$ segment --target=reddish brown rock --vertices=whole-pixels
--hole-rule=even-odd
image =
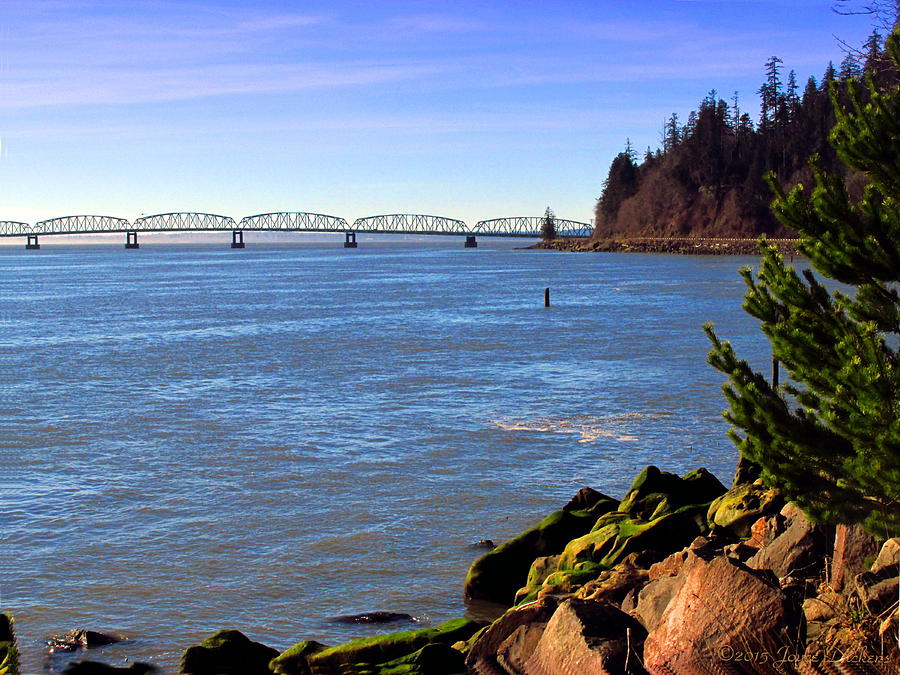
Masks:
[[[834,590],[840,591],[858,574],[866,570],[865,558],[874,558],[879,552],[879,548],[873,537],[865,532],[860,525],[839,525],[836,529],[831,578],[831,585]]]
[[[780,578],[790,575],[802,578],[808,578],[819,575],[824,567],[824,557],[826,550],[826,536],[823,528],[809,521],[801,511],[791,503],[784,507],[781,513],[766,520],[773,524],[772,527],[764,527],[759,539],[763,544],[757,553],[746,562],[748,566],[755,569],[770,569]],[[783,531],[771,538],[771,534],[777,531],[777,524],[779,517],[786,527]]]
[[[802,615],[780,588],[772,573],[754,570],[723,555],[708,562],[698,556],[691,559],[682,571],[684,583],[668,604],[660,625],[649,634],[644,646],[644,664],[652,674],[719,672],[758,674],[776,673],[775,664],[780,650],[793,649],[802,632]]]
[[[531,657],[520,672],[529,675],[619,675],[626,673],[646,673],[640,664],[640,648],[646,635],[645,630],[636,620],[608,603],[573,598],[563,602],[551,618]]]
[[[650,566],[648,576],[651,581],[667,576],[673,576],[679,574],[687,561],[693,557],[700,557],[706,560],[710,560],[720,554],[724,543],[721,539],[699,536],[693,540],[689,546],[682,550],[668,556],[661,561]]]
[[[657,579],[644,586],[638,595],[635,609],[632,613],[650,633],[662,624],[665,612],[671,600],[680,589],[684,582],[684,576],[669,576]]]
[[[511,609],[506,612],[478,636],[466,658],[466,666],[477,675],[506,675],[507,671],[498,662],[498,653],[502,652],[504,659],[527,659],[530,654],[524,653],[527,646],[536,644],[535,635],[541,634],[555,611],[558,603],[555,599],[548,597],[521,607]],[[525,635],[520,634],[515,645],[506,641],[522,626],[527,626],[529,633]]]

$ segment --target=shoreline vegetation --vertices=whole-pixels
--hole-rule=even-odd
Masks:
[[[196,675],[549,675],[576,673],[603,675],[723,672],[773,674],[839,672],[848,673],[896,673],[900,667],[896,590],[900,581],[900,537],[878,541],[856,525],[831,527],[813,523],[795,506],[756,477],[752,465],[741,462],[730,489],[702,467],[681,477],[648,465],[620,500],[584,486],[568,503],[526,531],[473,561],[463,587],[468,602],[496,604],[502,613],[491,623],[462,616],[432,627],[368,637],[333,646],[306,639],[283,651],[255,642],[236,629],[222,630],[183,651],[180,672]],[[61,671],[67,675],[111,675],[155,672],[151,664],[135,663],[120,667],[78,657]],[[19,675],[10,620],[0,614],[0,674]],[[92,642],[82,640],[81,648],[88,652]]]
[[[672,237],[629,237],[600,239],[592,238],[560,238],[541,241],[527,248],[574,252],[613,252],[658,253],[692,255],[761,255],[760,242],[758,238]],[[782,255],[791,257],[799,254],[796,247],[799,239],[767,239],[766,244],[777,247]]]

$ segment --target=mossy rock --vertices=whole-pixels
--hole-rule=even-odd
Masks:
[[[569,541],[588,532],[600,516],[615,509],[618,502],[612,498],[584,487],[564,509],[555,512],[530,529],[477,559],[469,569],[465,582],[465,596],[470,599],[485,600],[509,606],[513,603],[518,589],[526,583],[530,568],[536,558],[559,554]]]
[[[607,517],[605,523],[598,521],[598,529],[570,542],[560,556],[559,569],[576,569],[579,563],[588,562],[597,563],[607,569],[611,568],[633,552],[652,551],[662,554],[672,553],[685,547],[698,536],[706,532],[705,516],[708,504],[683,506],[674,512],[649,521],[626,517]]]
[[[737,485],[711,503],[707,513],[707,521],[712,531],[717,534],[730,534],[743,538],[749,537],[751,527],[760,517],[772,515],[779,512],[784,505],[784,499],[776,489],[766,487],[760,479],[750,483],[745,483]]]
[[[477,623],[467,618],[458,618],[435,627],[358,639],[344,644],[322,650],[307,657],[311,673],[315,675],[334,672],[349,664],[384,664],[413,654],[429,644],[442,644],[448,647],[456,642],[468,640],[481,626]]]
[[[535,559],[529,571],[525,586],[517,591],[515,598],[515,604],[517,605],[523,602],[533,600],[542,586],[545,579],[553,573],[557,571],[558,567],[559,555],[553,556],[543,556]]]
[[[560,569],[548,576],[543,583],[541,590],[550,593],[560,594],[574,592],[587,583],[598,578],[607,568],[600,564],[592,562],[580,562],[571,569]]]
[[[347,665],[340,671],[342,675],[455,675],[466,672],[464,657],[462,653],[444,644],[438,643],[431,643],[408,655],[383,663],[377,664],[357,663]]]
[[[19,675],[18,654],[13,627],[13,621],[11,616],[0,613],[0,675]]]
[[[238,630],[222,630],[202,641],[200,645],[189,647],[182,655],[180,672],[195,675],[270,675],[269,662],[279,655],[278,650],[250,640]]]
[[[719,482],[717,478],[705,469],[701,468],[686,474],[682,478],[672,473],[662,471],[652,465],[646,467],[635,479],[619,506],[618,510],[634,517],[649,521],[674,512],[683,507],[703,503],[709,503],[726,492],[727,488]]]
[[[314,640],[302,641],[289,648],[270,661],[269,667],[272,672],[278,675],[309,675],[310,671],[307,657],[329,648],[327,646]]]

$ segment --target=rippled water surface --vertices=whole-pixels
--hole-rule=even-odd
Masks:
[[[181,650],[216,630],[232,627],[279,649],[310,637],[330,644],[385,628],[334,624],[327,617],[376,609],[407,612],[431,624],[465,613],[460,587],[478,540],[508,538],[564,503],[584,483],[618,497],[648,462],[681,473],[705,465],[727,483],[736,458],[722,422],[721,376],[704,363],[708,345],[700,327],[707,319],[759,368],[765,368],[768,348],[756,325],[739,310],[744,287],[735,270],[753,259],[626,254],[574,254],[513,250],[513,244],[480,241],[478,250],[464,250],[459,242],[392,243],[382,240],[351,251],[329,245],[257,245],[238,252],[218,246],[147,246],[132,252],[113,246],[46,246],[40,251],[0,247],[0,446],[3,450],[1,607],[15,614],[26,673],[59,666],[44,659],[41,643],[48,635],[75,627],[121,632],[132,638],[93,657],[151,661],[174,673]],[[543,308],[543,288],[552,287],[552,308]]]

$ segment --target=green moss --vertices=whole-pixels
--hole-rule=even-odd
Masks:
[[[777,513],[785,503],[778,490],[766,488],[760,479],[753,483],[739,484],[718,498],[710,504],[707,514],[707,520],[710,527],[714,532],[726,532],[745,538],[749,536],[752,524],[761,517]]]
[[[278,675],[309,675],[308,657],[329,647],[316,641],[301,641],[286,650],[270,661],[269,666],[272,672]]]
[[[456,642],[466,640],[480,628],[479,624],[469,619],[459,618],[444,623],[436,627],[388,634],[354,640],[350,642],[323,650],[308,657],[308,661],[314,673],[323,666],[335,667],[344,664],[382,664],[412,654],[428,644],[438,643],[448,646]]]
[[[597,492],[591,507],[569,511],[565,509],[554,512],[530,529],[479,558],[470,567],[465,582],[465,594],[467,598],[486,600],[509,606],[513,603],[518,589],[527,584],[528,573],[536,558],[560,554],[570,540],[588,532],[600,516],[616,507],[616,501]]]
[[[14,622],[11,615],[0,613],[0,675],[19,675],[18,652],[13,628]]]

